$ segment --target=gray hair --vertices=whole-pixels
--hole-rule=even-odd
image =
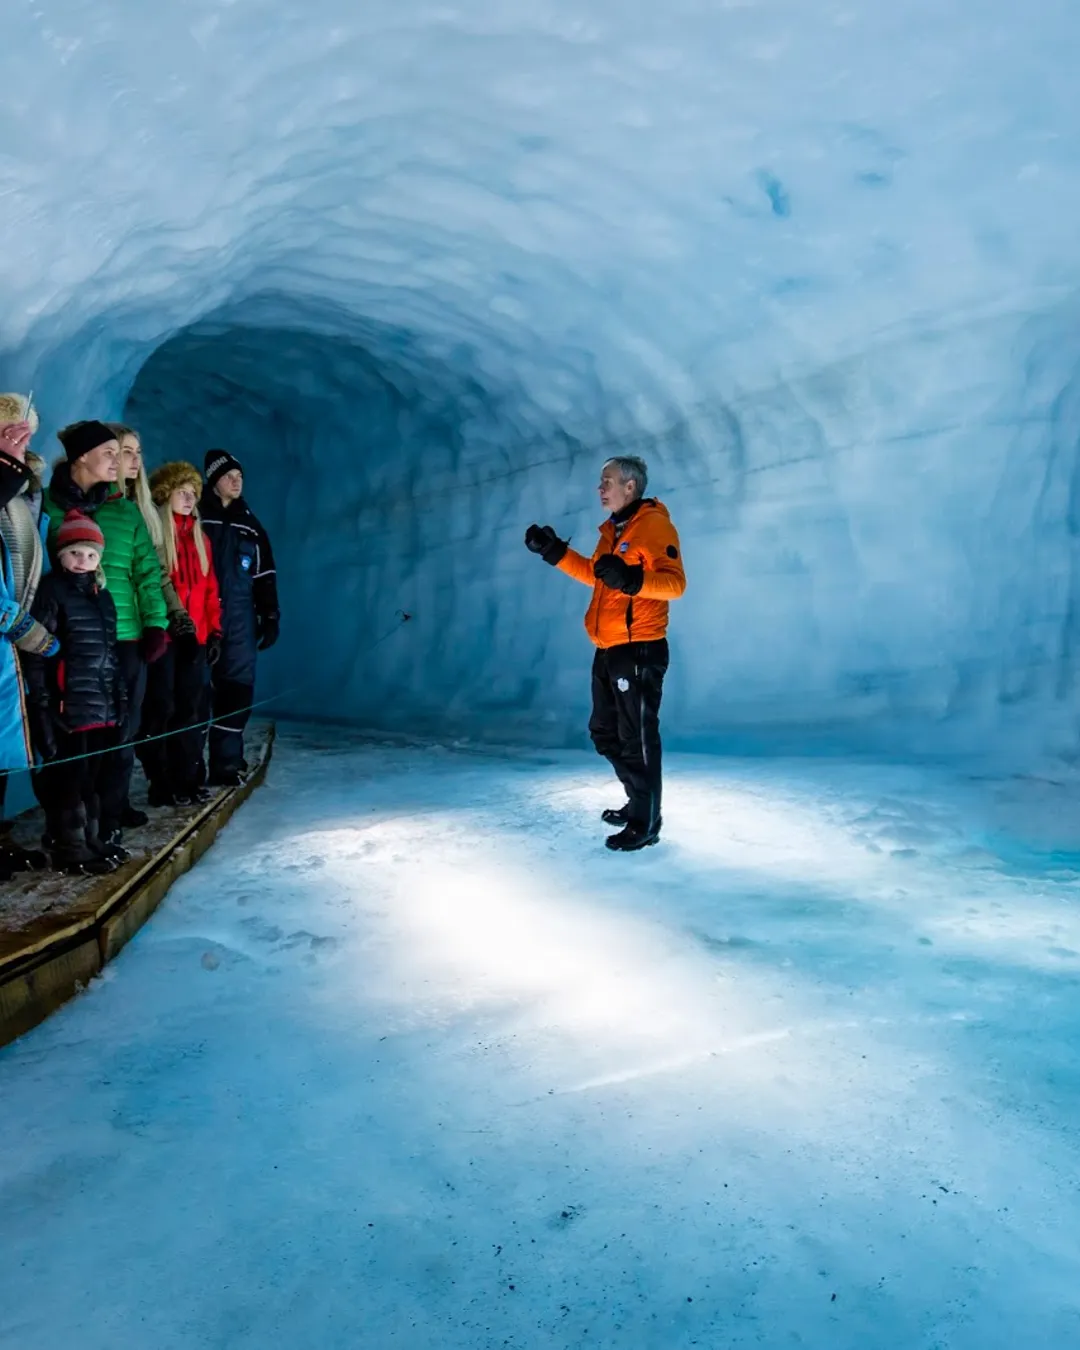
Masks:
[[[646,462],[638,456],[617,456],[605,461],[605,468],[609,465],[617,468],[623,485],[632,478],[635,482],[638,490],[637,497],[644,497],[647,488],[648,474]]]

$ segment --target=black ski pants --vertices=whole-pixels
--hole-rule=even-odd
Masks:
[[[205,723],[209,714],[209,669],[204,645],[173,642],[161,659],[149,667],[140,737],[152,738],[139,742],[139,756],[151,787],[157,791],[190,796],[205,782],[206,774],[203,758],[206,735]]]
[[[143,703],[147,685],[147,665],[141,654],[138,640],[117,642],[117,646],[121,675],[127,691],[127,708],[124,722],[120,729],[119,744],[125,748],[115,751],[118,762],[117,773],[123,776],[123,803],[127,807],[135,758],[134,743],[141,723]]]
[[[667,640],[624,644],[595,652],[592,674],[592,712],[588,728],[596,750],[610,762],[628,795],[630,821],[639,828],[653,830],[659,821],[661,806],[661,746],[659,719],[663,680],[670,660]]]
[[[243,741],[244,731],[251,714],[251,707],[254,701],[254,686],[218,677],[215,669],[213,680],[212,701],[214,722],[209,731],[209,774],[211,783],[219,776],[243,769],[245,765]]]
[[[73,733],[56,732],[56,763],[47,763],[33,773],[34,792],[45,813],[47,832],[63,852],[75,850],[69,861],[84,861],[80,847],[87,838],[100,836],[103,840],[119,828],[128,780],[121,757],[115,749],[121,733],[118,728],[108,727]]]

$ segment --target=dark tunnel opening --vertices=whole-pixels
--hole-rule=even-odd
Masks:
[[[149,469],[172,458],[190,460],[201,470],[207,448],[225,447],[245,465],[245,495],[269,532],[276,552],[283,617],[283,641],[261,661],[258,695],[276,716],[346,722],[394,731],[573,744],[582,740],[579,683],[568,676],[542,686],[537,671],[581,665],[575,594],[547,595],[542,612],[528,597],[540,583],[518,538],[532,514],[566,518],[569,511],[593,518],[592,479],[576,469],[583,448],[507,385],[484,387],[474,354],[463,346],[448,359],[432,355],[412,333],[274,297],[210,317],[176,334],[153,352],[135,378],[124,408],[124,420],[140,430]],[[561,602],[571,621],[558,623]]]
[[[575,347],[541,350],[526,326],[453,333],[376,319],[311,299],[269,291],[183,327],[152,352],[131,383],[124,416],[142,432],[149,466],[223,445],[245,464],[249,500],[275,540],[284,620],[282,640],[260,665],[259,699],[272,698],[274,714],[418,734],[567,746],[587,744],[589,646],[580,625],[587,598],[579,586],[552,579],[520,545],[526,524],[543,520],[588,551],[601,516],[594,493],[598,465],[623,449],[647,455],[655,491],[670,505],[683,540],[690,585],[673,618],[665,707],[671,745],[703,750],[964,753],[977,725],[1007,732],[1023,750],[1035,715],[1064,719],[1075,608],[1058,546],[1062,493],[1074,470],[1074,373],[1053,356],[1060,315],[1032,329],[1031,397],[1046,384],[1058,388],[1055,416],[981,423],[984,452],[979,460],[942,454],[940,439],[959,435],[950,421],[925,427],[900,397],[895,343],[798,378],[703,401],[673,421]],[[868,437],[852,424],[851,410],[869,400],[892,419]],[[1029,491],[1031,465],[1050,464],[1046,491]],[[886,468],[892,474],[888,501],[876,489]],[[1003,659],[997,634],[1014,635]]]

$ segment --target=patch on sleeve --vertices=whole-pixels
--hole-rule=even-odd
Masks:
[[[667,556],[672,559],[678,559],[678,549],[673,545],[668,545],[666,549]]]

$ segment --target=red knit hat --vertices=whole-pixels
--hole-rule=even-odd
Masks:
[[[78,544],[89,544],[100,553],[104,551],[105,541],[101,530],[93,520],[76,510],[70,510],[65,515],[64,519],[57,532],[55,543],[55,548],[57,553],[70,546]]]

